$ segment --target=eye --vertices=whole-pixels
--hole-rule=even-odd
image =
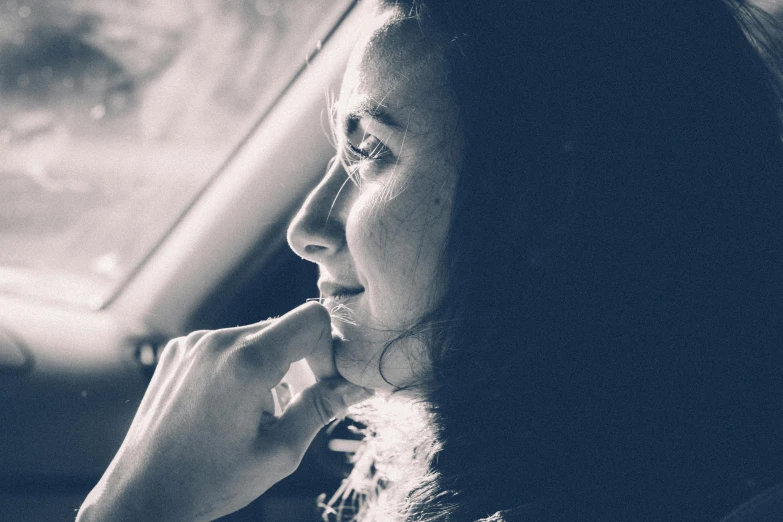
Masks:
[[[344,152],[342,156],[346,171],[351,179],[358,185],[361,185],[362,181],[371,178],[375,178],[379,171],[388,161],[392,155],[391,150],[379,139],[373,135],[365,134],[358,145],[353,144],[350,139],[346,139],[344,143]]]
[[[386,145],[373,135],[366,135],[359,145],[355,145],[348,140],[346,140],[346,144],[352,156],[359,160],[364,160],[377,161],[387,156],[390,152]]]

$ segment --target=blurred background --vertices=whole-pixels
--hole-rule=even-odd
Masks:
[[[169,337],[189,329],[229,327],[283,313],[316,293],[314,268],[284,249],[284,232],[274,223],[242,225],[257,230],[258,237],[241,237],[233,223],[223,223],[236,244],[261,244],[215,276],[216,291],[191,304],[188,289],[170,296],[177,316],[190,321],[186,327],[156,316],[152,305],[132,318],[107,307],[200,197],[247,141],[258,149],[253,132],[354,4],[349,0],[0,0],[0,519],[4,522],[69,521],[119,445],[153,370],[158,353]],[[324,436],[313,445],[299,472],[276,486],[260,501],[226,520],[305,522],[317,520],[316,495],[336,488],[347,467],[345,444],[333,452]],[[271,206],[259,190],[257,206],[279,207],[275,219],[285,220],[310,180],[292,184],[290,202]],[[285,137],[285,146],[304,157],[314,149],[297,136]],[[318,157],[307,176],[320,176],[331,152],[327,143],[325,158]],[[222,250],[207,253],[205,265],[229,264]],[[320,105],[326,100],[329,77],[314,87]],[[323,137],[320,120],[305,123]],[[275,167],[278,178],[295,168]]]
[[[99,307],[159,239],[284,88],[335,22],[335,6],[348,3],[297,0],[5,0],[0,3],[0,291]]]

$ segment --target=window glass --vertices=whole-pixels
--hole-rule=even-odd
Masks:
[[[97,307],[116,290],[165,234],[254,123],[274,101],[346,9],[351,1],[259,0],[0,0],[0,291]]]

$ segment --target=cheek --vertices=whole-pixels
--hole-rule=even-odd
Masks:
[[[383,185],[364,185],[352,208],[346,226],[346,240],[357,270],[366,281],[370,310],[375,317],[382,317],[398,326],[406,325],[418,319],[435,295],[434,283],[440,269],[439,263],[449,224],[450,195],[447,191],[411,184],[390,198]]]

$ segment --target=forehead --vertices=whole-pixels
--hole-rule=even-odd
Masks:
[[[438,34],[416,19],[404,16],[397,8],[389,8],[379,14],[360,39],[351,56],[340,93],[339,112],[343,115],[362,109],[371,111],[379,107],[394,115],[411,131],[425,124],[433,111],[442,111],[449,101],[446,95],[448,88],[443,48],[438,39]]]

